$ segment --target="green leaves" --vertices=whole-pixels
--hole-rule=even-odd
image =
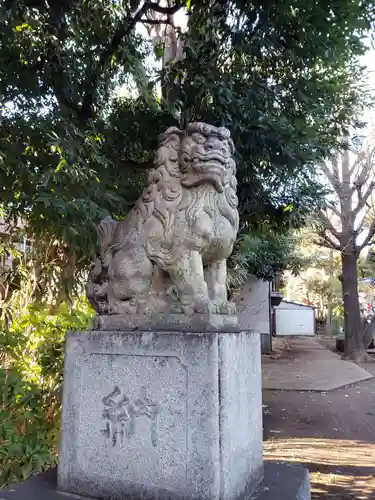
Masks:
[[[64,345],[64,337],[67,330],[83,330],[88,326],[92,313],[85,300],[79,299],[71,307],[63,303],[53,314],[48,306],[35,305],[24,308],[22,299],[18,301],[11,322],[7,328],[1,321],[0,338],[2,361],[0,373],[0,488],[26,479],[32,474],[36,474],[48,467],[56,465],[61,405],[60,397],[63,369]],[[23,298],[28,287],[24,286],[21,293]],[[30,273],[26,278],[30,280]]]
[[[303,255],[297,250],[297,239],[292,230],[285,232],[275,232],[270,225],[265,224],[256,231],[245,232],[241,235],[237,243],[234,254],[231,258],[230,263],[231,274],[242,273],[244,276],[253,275],[260,279],[270,281],[274,279],[277,273],[281,273],[285,270],[289,270],[296,274],[305,267],[307,261]]]
[[[365,7],[350,1],[342,8],[333,3],[320,2],[306,6],[288,3],[258,1],[249,3],[224,2],[207,20],[204,4],[192,1],[189,22],[189,30],[184,36],[185,58],[171,69],[171,77],[167,80],[168,96],[182,104],[182,114],[188,111],[190,119],[203,120],[230,127],[236,148],[239,171],[239,194],[242,217],[254,225],[261,223],[266,209],[270,218],[283,206],[293,205],[294,210],[284,211],[284,220],[301,221],[313,208],[319,197],[310,195],[323,192],[315,175],[315,164],[334,148],[340,146],[340,138],[350,125],[355,123],[357,115],[366,101],[366,96],[359,86],[361,72],[356,58],[365,52],[363,18],[374,15],[374,6],[368,2]],[[301,194],[306,191],[306,184],[311,184],[310,194],[302,202]],[[285,191],[290,192],[287,200],[284,196]]]
[[[154,49],[155,57],[158,59],[162,59],[164,54],[164,47],[162,43],[157,43],[156,45],[155,43]]]
[[[27,23],[23,23],[23,24],[16,26],[14,29],[15,32],[21,32],[25,30],[32,31],[32,27]]]

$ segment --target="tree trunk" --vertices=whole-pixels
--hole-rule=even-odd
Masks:
[[[330,303],[328,303],[327,310],[327,315],[325,329],[325,334],[328,336],[332,336],[333,332],[333,323],[332,304]]]
[[[345,331],[344,358],[350,360],[357,362],[363,361],[366,353],[364,348],[363,333],[361,326],[360,315],[360,309],[358,293],[357,270],[357,258],[355,249],[350,245],[343,251],[341,256],[342,262],[342,286],[344,306],[344,325]]]

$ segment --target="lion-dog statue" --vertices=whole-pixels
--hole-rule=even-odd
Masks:
[[[233,157],[233,145],[229,130],[198,122],[188,124],[185,131],[171,126],[159,139],[160,145],[156,153],[155,168],[150,172],[147,186],[134,207],[124,220],[117,222],[109,217],[103,220],[98,227],[100,254],[91,271],[87,285],[87,298],[99,315],[120,314],[182,313],[188,315],[196,313],[235,314],[234,304],[228,302],[226,285],[227,273],[226,261],[231,253],[236,239],[239,223],[236,172],[236,166]]]

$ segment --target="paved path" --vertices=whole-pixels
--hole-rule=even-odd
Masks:
[[[288,390],[263,390],[264,418],[264,454],[266,459],[301,465],[309,469],[313,500],[366,500],[375,499],[375,378],[327,392],[307,392]],[[363,365],[367,372],[375,376],[375,362]],[[315,349],[315,356],[319,352],[323,360],[329,359],[325,350]],[[345,366],[347,362],[341,361],[339,366]],[[289,372],[289,379],[293,378],[293,372]],[[341,367],[341,376],[346,376]],[[289,368],[295,366],[290,362]],[[277,364],[280,360],[272,360]],[[280,349],[275,356],[280,355]]]
[[[277,338],[273,340],[274,353],[270,356],[262,356],[262,381],[264,389],[283,390],[290,390],[327,391],[372,378],[372,374],[354,363],[342,360],[340,356],[319,344],[314,338],[302,337],[297,338],[290,337],[281,339]]]

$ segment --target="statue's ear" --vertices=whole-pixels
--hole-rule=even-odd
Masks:
[[[108,216],[100,222],[100,223],[97,227],[97,231],[98,235],[101,254],[103,254],[111,243],[115,229],[118,223],[110,217]]]
[[[184,134],[185,133],[176,127],[174,125],[173,127],[169,127],[165,132],[159,135],[158,139],[159,143],[163,143],[167,142],[175,136],[176,139],[180,140],[181,138]]]

